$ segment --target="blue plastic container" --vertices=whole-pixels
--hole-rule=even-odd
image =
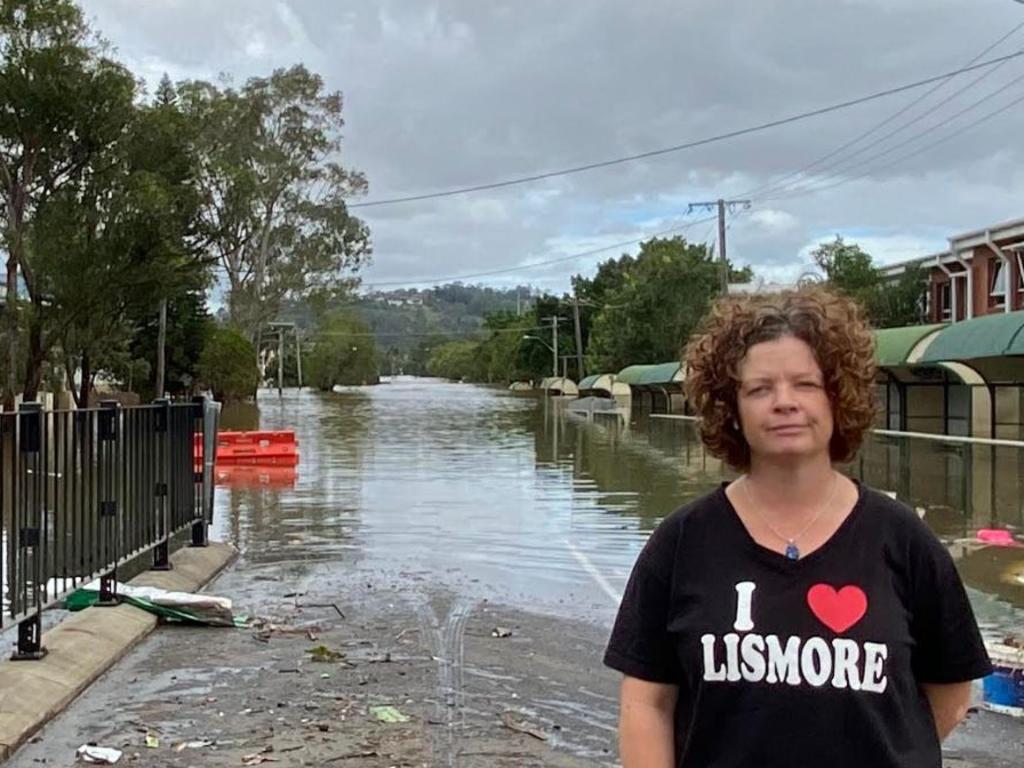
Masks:
[[[1024,653],[1017,649],[989,646],[989,652],[995,671],[983,680],[982,686],[984,703],[989,709],[1024,718]]]

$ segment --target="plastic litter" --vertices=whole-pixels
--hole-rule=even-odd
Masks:
[[[246,617],[236,617],[232,611],[231,599],[211,595],[181,592],[174,592],[153,587],[141,587],[118,583],[115,589],[121,601],[155,614],[166,620],[209,626],[240,627],[245,625]],[[65,602],[68,611],[80,611],[97,603],[100,596],[100,581],[94,581],[69,595]]]
[[[1010,531],[1003,529],[980,529],[977,533],[977,537],[978,541],[995,546],[1019,546],[1018,542],[1015,541]]]
[[[375,717],[378,721],[386,723],[402,723],[409,722],[410,718],[393,706],[375,706],[370,708],[370,714]]]
[[[86,744],[79,747],[76,753],[77,759],[90,764],[111,765],[118,763],[123,754],[120,750],[113,748],[102,747],[92,744]]]

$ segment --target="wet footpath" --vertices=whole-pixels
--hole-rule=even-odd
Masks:
[[[307,393],[265,399],[259,414],[226,415],[229,427],[295,428],[302,457],[297,477],[268,476],[218,488],[214,537],[237,545],[241,556],[205,591],[228,597],[251,620],[244,630],[164,626],[124,658],[10,760],[12,768],[76,765],[75,751],[87,742],[124,751],[120,765],[154,766],[461,766],[618,766],[616,736],[618,674],[601,667],[603,648],[629,568],[655,521],[648,510],[661,514],[718,480],[687,472],[685,461],[591,426],[577,427],[549,420],[536,401],[457,384],[400,382],[328,397]],[[1024,726],[1011,718],[976,709],[944,748],[946,766],[999,768],[1024,765]]]
[[[249,570],[244,559],[216,583],[214,590],[254,609],[261,619],[247,630],[164,628],[126,658],[12,760],[12,766],[73,765],[75,750],[87,740],[124,751],[121,763],[149,766],[233,766],[272,763],[299,766],[565,766],[614,765],[614,679],[598,668],[603,632],[587,624],[553,620],[431,590],[427,584],[376,582],[343,583],[326,572],[293,579],[286,570],[276,573]]]

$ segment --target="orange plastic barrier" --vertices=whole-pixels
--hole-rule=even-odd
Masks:
[[[244,432],[230,431],[218,433],[216,463],[217,467],[224,465],[248,465],[293,467],[299,463],[299,454],[294,432],[289,431],[260,431]],[[203,450],[201,435],[196,435],[194,443],[194,456],[197,464],[202,464]]]
[[[293,445],[298,444],[293,430],[281,430],[279,431],[219,431],[218,436],[218,445],[248,445],[253,444],[264,446],[275,444],[289,444]]]

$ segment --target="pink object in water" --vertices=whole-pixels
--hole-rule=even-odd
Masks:
[[[1010,531],[999,529],[980,529],[977,533],[977,539],[981,542],[992,545],[999,546],[1018,546],[1018,543],[1014,540]]]

